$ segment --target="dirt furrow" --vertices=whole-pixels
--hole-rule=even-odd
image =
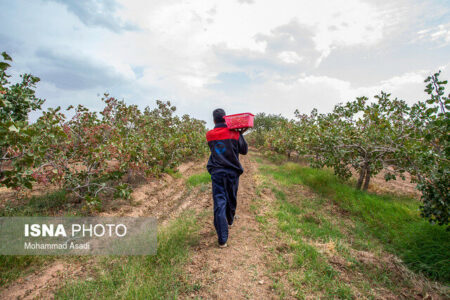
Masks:
[[[207,299],[267,299],[278,298],[272,293],[271,282],[267,276],[267,267],[265,261],[266,250],[261,234],[258,230],[258,225],[253,214],[250,210],[251,200],[256,197],[254,177],[256,170],[248,157],[240,158],[246,172],[240,178],[237,212],[238,218],[229,233],[228,248],[221,249],[217,247],[217,237],[214,230],[212,211],[212,198],[210,194],[206,209],[210,211],[207,218],[202,218],[201,241],[194,251],[191,262],[187,267],[192,283],[201,286],[198,291],[184,296],[189,297],[199,297]]]

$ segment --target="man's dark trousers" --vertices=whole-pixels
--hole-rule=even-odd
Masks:
[[[236,202],[239,182],[239,175],[236,171],[229,169],[217,169],[211,174],[212,184],[212,189],[214,204],[214,224],[218,237],[219,244],[223,244],[227,242],[228,236],[228,225],[232,225],[234,218],[236,209],[237,201]]]

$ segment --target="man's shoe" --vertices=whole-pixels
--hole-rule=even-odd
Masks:
[[[227,243],[221,244],[220,243],[218,244],[219,248],[226,248],[227,247]]]
[[[234,219],[232,224],[228,224],[229,227],[232,227],[236,219],[238,219],[238,216],[236,215],[235,214]]]

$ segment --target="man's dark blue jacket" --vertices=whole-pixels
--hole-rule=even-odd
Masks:
[[[230,169],[236,171],[239,175],[244,172],[239,160],[239,154],[247,154],[248,150],[248,146],[243,136],[238,132],[229,130],[225,123],[218,123],[213,130],[207,132],[206,136],[211,153],[207,166],[207,170],[211,174],[220,169]]]

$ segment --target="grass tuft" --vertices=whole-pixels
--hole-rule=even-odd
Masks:
[[[195,174],[190,176],[186,181],[187,186],[190,187],[194,187],[202,184],[206,184],[210,182],[211,182],[211,177],[209,173],[207,172],[202,172],[204,173]]]
[[[26,200],[22,203],[18,205],[12,205],[8,203],[0,211],[0,217],[21,216],[36,216],[51,215],[57,213],[61,210],[66,210],[69,204],[69,197],[67,197],[67,192],[64,190],[58,190],[53,192],[38,196],[33,196]]]

